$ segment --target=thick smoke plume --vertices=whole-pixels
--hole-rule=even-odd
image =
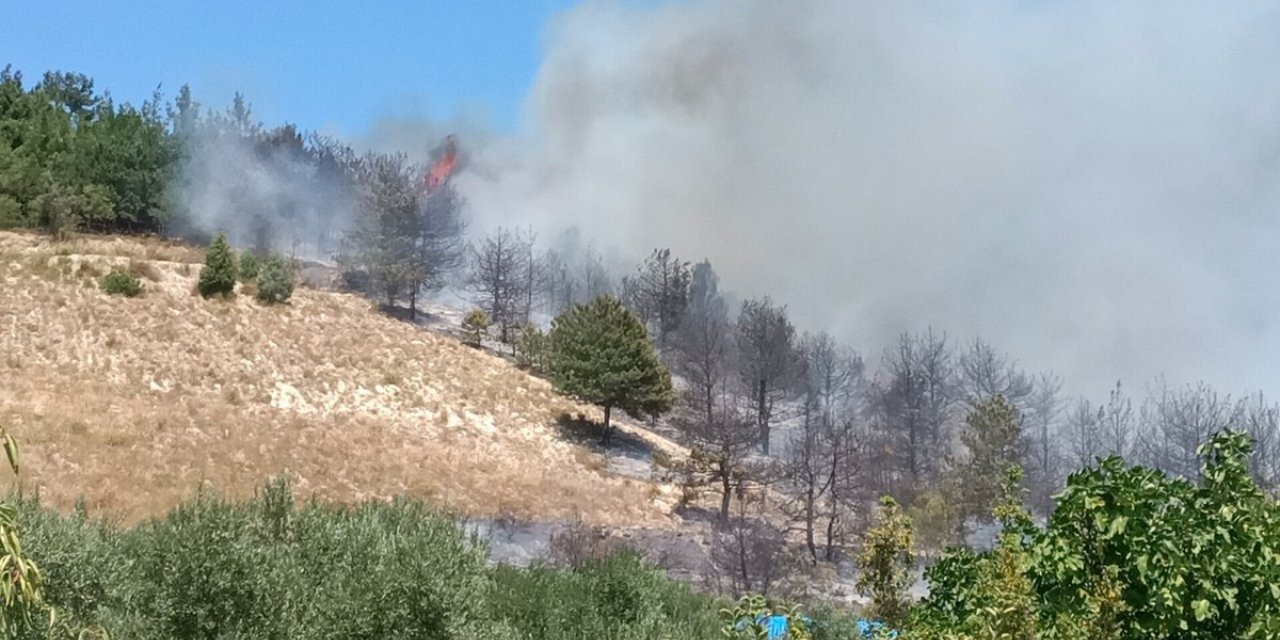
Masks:
[[[710,258],[728,286],[745,295],[770,294],[789,306],[801,327],[829,329],[859,348],[875,351],[900,332],[934,325],[961,339],[980,334],[1035,368],[1055,368],[1077,390],[1099,393],[1119,378],[1140,385],[1162,372],[1174,381],[1201,379],[1233,388],[1280,390],[1280,325],[1280,37],[1280,5],[1242,1],[1144,4],[1089,1],[878,2],[839,0],[690,0],[651,9],[592,2],[564,14],[547,35],[545,60],[529,99],[527,135],[477,150],[458,184],[470,200],[477,227],[533,223],[546,231],[575,224],[604,249],[614,246],[636,258],[661,245],[688,259]]]

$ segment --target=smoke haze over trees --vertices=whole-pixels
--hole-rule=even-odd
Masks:
[[[829,330],[852,345],[888,345],[900,332],[942,327],[961,343],[979,334],[1029,365],[1057,370],[1071,391],[1103,394],[1117,378],[1142,386],[1160,373],[1181,384],[1203,378],[1231,388],[1280,388],[1269,354],[1280,350],[1280,288],[1264,286],[1280,268],[1276,143],[1280,137],[1279,10],[1245,1],[1145,6],[1101,2],[871,3],[700,0],[650,8],[592,1],[563,15],[548,34],[545,59],[529,99],[530,137],[497,142],[475,154],[471,175],[462,176],[479,226],[510,220],[546,228],[574,223],[603,247],[619,247],[637,261],[655,245],[715,264],[727,287],[748,297],[770,295],[787,306],[798,326]]]

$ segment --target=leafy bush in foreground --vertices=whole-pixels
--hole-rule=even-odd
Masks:
[[[525,569],[487,566],[485,548],[464,535],[454,519],[415,501],[373,502],[350,508],[295,503],[288,485],[274,482],[250,503],[233,503],[208,494],[199,495],[163,517],[132,528],[121,528],[76,515],[63,516],[27,501],[21,508],[25,545],[49,575],[46,600],[82,623],[100,624],[118,638],[178,640],[224,638],[372,639],[385,638],[574,640],[584,638],[683,640],[718,637],[717,604],[626,553],[567,570],[541,566]]]
[[[1203,461],[1201,485],[1142,467],[1126,467],[1118,457],[1101,460],[1097,467],[1073,473],[1046,528],[1038,530],[1009,494],[997,514],[1006,530],[997,548],[989,553],[954,552],[929,570],[930,596],[915,610],[914,638],[949,638],[1040,637],[1048,638],[1171,638],[1194,640],[1280,637],[1280,521],[1280,508],[1256,486],[1247,469],[1252,444],[1247,434],[1227,431],[1216,435],[1199,449]]]

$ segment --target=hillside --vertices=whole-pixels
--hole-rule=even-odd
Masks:
[[[206,301],[192,293],[202,255],[195,249],[153,241],[85,237],[57,244],[35,235],[0,233],[0,422],[10,426],[24,447],[24,492],[38,491],[47,504],[66,509],[82,495],[89,510],[130,521],[161,513],[204,484],[229,495],[248,495],[272,474],[291,473],[300,494],[347,502],[408,492],[469,515],[561,520],[575,518],[601,525],[668,526],[675,490],[641,478],[613,476],[605,459],[558,428],[559,416],[596,412],[557,395],[547,383],[494,356],[378,313],[368,301],[351,295],[300,288],[289,305],[265,308],[245,295],[230,301]],[[132,300],[99,292],[96,277],[115,265],[130,266],[143,275],[147,293]]]

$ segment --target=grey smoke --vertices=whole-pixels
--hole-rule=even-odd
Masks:
[[[232,245],[240,249],[268,249],[311,260],[329,260],[339,247],[342,235],[351,222],[354,209],[354,196],[350,189],[318,175],[316,166],[294,155],[286,148],[266,149],[249,138],[224,130],[217,121],[200,126],[187,146],[189,156],[182,166],[175,193],[180,211],[173,230],[180,235],[208,236],[224,232]]]
[[[689,0],[652,8],[593,1],[565,13],[546,35],[545,59],[528,100],[528,130],[514,139],[492,139],[476,150],[458,185],[470,200],[477,232],[502,223],[553,230],[575,225],[603,249],[615,248],[635,260],[661,245],[690,260],[711,259],[728,288],[785,302],[803,328],[828,329],[873,356],[900,331],[939,327],[962,339],[979,334],[1035,369],[1054,368],[1077,390],[1100,394],[1119,378],[1140,385],[1162,372],[1172,381],[1207,380],[1220,386],[1280,391],[1280,326],[1280,37],[1280,4],[1242,1],[1145,3],[1045,0],[907,3],[842,0]]]

